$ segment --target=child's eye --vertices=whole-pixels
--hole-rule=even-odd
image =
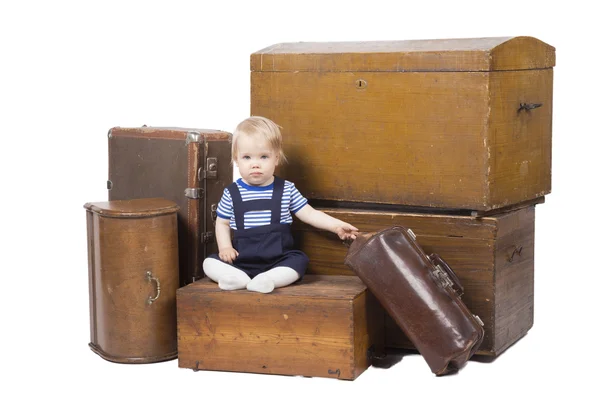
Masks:
[[[270,157],[267,155],[263,155],[262,154],[261,159],[267,159]]]
[[[250,156],[246,155],[245,155],[241,158],[245,160],[251,159],[250,158]]]

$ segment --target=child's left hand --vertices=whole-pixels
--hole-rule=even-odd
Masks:
[[[341,240],[352,239],[356,239],[358,230],[357,228],[348,223],[337,220],[339,221],[335,224],[333,232],[336,233]]]

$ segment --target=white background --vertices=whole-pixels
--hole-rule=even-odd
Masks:
[[[598,192],[598,48],[600,41],[597,17],[582,2],[512,1],[393,1],[331,2],[321,1],[274,2],[250,1],[237,5],[232,1],[187,2],[68,1],[4,1],[0,7],[0,109],[1,221],[0,292],[2,371],[0,398],[13,398],[12,406],[55,401],[60,405],[216,405],[321,405],[325,406],[458,404],[463,405],[529,405],[535,401],[598,406],[598,304],[599,275],[597,234],[599,226],[593,194]],[[107,362],[89,350],[88,278],[84,203],[107,200],[107,130],[114,126],[170,126],[214,128],[230,131],[250,113],[249,54],[276,43],[307,41],[393,40],[531,35],[556,47],[553,136],[553,190],[536,210],[535,323],[530,333],[492,363],[470,362],[458,375],[436,379],[419,355],[408,356],[390,369],[369,369],[355,381],[181,370],[175,361],[149,365],[121,365]]]

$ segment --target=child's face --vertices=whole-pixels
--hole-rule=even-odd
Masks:
[[[256,186],[265,186],[271,184],[274,179],[273,175],[278,162],[279,157],[267,142],[259,137],[240,136],[237,141],[238,152],[235,161],[239,168],[240,174],[244,182],[249,185]]]

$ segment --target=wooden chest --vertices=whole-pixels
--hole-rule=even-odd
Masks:
[[[535,207],[531,206],[519,210],[489,217],[475,218],[469,216],[339,209],[323,209],[326,213],[349,222],[364,232],[376,231],[389,226],[398,225],[411,229],[416,234],[418,242],[428,254],[437,253],[452,267],[464,287],[463,300],[471,312],[479,316],[484,323],[485,338],[477,354],[496,356],[528,332],[533,323],[534,287],[534,225]],[[297,221],[294,225],[296,243],[310,258],[308,273],[326,275],[353,275],[352,271],[343,264],[347,249],[332,233],[320,231]],[[386,347],[413,348],[411,344],[390,317],[386,315]]]
[[[179,286],[177,226],[177,205],[172,201],[156,198],[135,200],[89,203],[84,205],[87,211],[89,275],[90,323],[91,349],[106,360],[123,363],[150,363],[177,358],[175,293]]]
[[[310,199],[381,203],[428,207],[470,209],[482,212],[537,198],[551,192],[551,148],[554,47],[530,37],[331,43],[287,43],[274,45],[251,55],[251,114],[270,118],[283,127],[284,147],[290,163],[281,167],[281,175],[295,182],[300,191]]]
[[[353,380],[369,367],[372,352],[383,347],[383,311],[357,276],[316,276],[307,276],[300,282],[276,290],[268,295],[246,291],[221,291],[216,284],[204,278],[177,291],[177,311],[179,367],[195,369],[327,377]]]

